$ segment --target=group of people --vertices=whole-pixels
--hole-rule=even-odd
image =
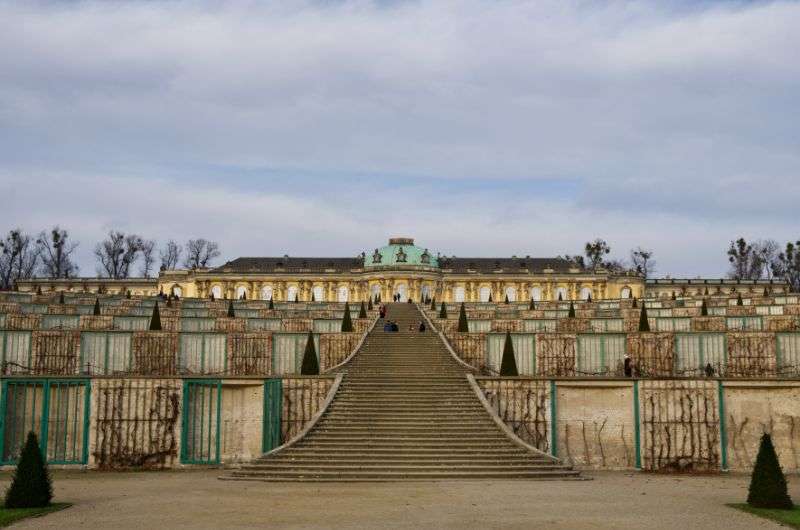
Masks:
[[[385,305],[381,305],[379,308],[379,313],[380,319],[385,320],[383,330],[385,332],[399,332],[399,325],[395,322],[391,320],[386,319],[387,309]],[[419,325],[415,327],[415,324],[410,324],[408,331],[415,331],[415,329],[420,332],[425,332],[427,328],[424,321],[420,321]]]

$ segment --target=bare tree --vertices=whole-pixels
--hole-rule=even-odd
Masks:
[[[576,255],[569,255],[567,254],[562,256],[558,256],[558,259],[564,260],[568,262],[577,268],[584,269],[586,268],[584,256]]]
[[[44,276],[50,278],[68,278],[77,276],[79,267],[72,261],[71,257],[79,243],[70,241],[69,233],[57,225],[51,229],[49,233],[42,231],[39,235],[36,241],[40,252],[42,264],[41,271]]]
[[[777,258],[771,265],[772,271],[775,277],[780,278],[788,282],[793,292],[800,292],[800,241],[793,243],[791,242],[787,243],[785,251],[778,254]]]
[[[632,270],[628,263],[623,260],[619,259],[612,259],[604,261],[603,266],[608,270],[615,273],[620,273],[627,272]]]
[[[731,242],[727,253],[731,267],[728,274],[731,279],[741,280],[744,279],[760,279],[762,275],[764,266],[760,256],[753,244],[748,243],[744,238],[740,238]]]
[[[653,250],[645,249],[640,246],[635,249],[632,249],[630,255],[634,270],[647,278],[655,271],[656,263],[653,259]]]
[[[94,252],[99,265],[97,270],[100,275],[104,275],[113,279],[123,279],[129,277],[131,265],[135,262],[142,247],[143,241],[141,237],[134,234],[125,235],[124,233],[111,230],[107,239],[96,245]]]
[[[4,240],[0,240],[0,289],[11,289],[18,280],[32,278],[35,274],[40,259],[40,251],[30,235],[24,233],[19,228],[10,231]]]
[[[186,257],[184,262],[184,266],[190,269],[207,267],[211,261],[220,255],[217,243],[200,238],[195,240],[189,240],[186,245]]]
[[[780,245],[775,240],[769,239],[755,241],[752,245],[753,251],[757,258],[762,268],[761,277],[772,280],[774,276],[773,271],[774,266],[778,259],[781,249]]]
[[[142,265],[140,269],[140,274],[147,279],[153,271],[155,260],[154,254],[156,242],[153,240],[143,240],[140,248],[142,259]]]
[[[609,254],[611,250],[609,245],[605,240],[597,238],[594,241],[585,243],[585,255],[589,262],[589,266],[593,269],[603,265],[604,257]]]
[[[182,246],[178,244],[173,240],[169,240],[164,247],[159,253],[161,262],[160,270],[173,270],[177,267],[183,250]]]

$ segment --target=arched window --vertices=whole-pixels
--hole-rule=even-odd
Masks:
[[[272,299],[273,294],[273,290],[272,286],[264,286],[261,290],[261,299],[264,300],[268,300]]]
[[[422,301],[427,300],[430,296],[431,289],[429,285],[425,284],[424,284],[421,289]]]
[[[222,297],[222,290],[221,286],[217,285],[216,285],[212,287],[211,292],[213,295],[215,299],[221,299]]]
[[[507,287],[505,291],[505,296],[507,297],[510,302],[515,302],[517,298],[517,289],[514,287]]]
[[[371,295],[373,299],[373,300],[380,294],[381,290],[381,286],[378,284],[373,284],[371,287]]]
[[[245,298],[247,294],[247,288],[243,286],[238,286],[236,292],[236,299],[242,299],[243,295]]]
[[[540,288],[539,287],[535,287],[530,290],[530,298],[535,301],[541,301],[542,297],[542,292]]]
[[[587,287],[585,287],[580,290],[580,299],[583,300],[588,300],[592,293],[591,289]]]
[[[555,290],[554,295],[554,300],[558,301],[560,297],[561,301],[567,301],[569,298],[568,292],[566,288],[564,287],[560,287]]]
[[[315,301],[320,302],[324,301],[324,290],[322,286],[315,286],[313,289],[313,296]]]
[[[297,301],[298,291],[298,287],[293,285],[288,288],[287,299],[287,301],[292,302]]]
[[[172,290],[172,294],[180,298],[183,296],[182,290],[180,286],[173,286]]]
[[[347,287],[343,286],[338,288],[338,301],[341,302],[347,302],[349,299],[349,291]]]
[[[479,293],[479,298],[480,302],[488,302],[489,300],[491,291],[489,287],[485,286],[480,288]]]
[[[621,298],[623,299],[627,299],[631,298],[631,289],[628,287],[624,287],[621,291]]]
[[[459,286],[454,289],[453,294],[454,292],[454,301],[457,302],[464,302],[465,300],[465,288],[460,286]]]

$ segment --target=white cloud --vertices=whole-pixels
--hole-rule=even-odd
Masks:
[[[388,235],[406,231],[436,248],[459,254],[575,253],[589,237],[604,236],[621,249],[640,244],[657,248],[662,271],[678,274],[722,274],[725,243],[739,234],[797,240],[796,207],[800,193],[800,129],[795,110],[800,106],[799,3],[521,1],[471,0],[380,4],[360,1],[334,3],[0,2],[0,203],[3,225],[20,224],[37,230],[53,222],[72,227],[84,242],[84,273],[93,271],[86,252],[110,225],[161,238],[203,235],[219,239],[228,254],[331,253],[344,255],[379,244]],[[335,181],[354,175],[366,175],[354,189],[337,190]],[[309,175],[306,189],[288,175]]]

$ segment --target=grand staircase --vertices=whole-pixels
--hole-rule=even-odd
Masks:
[[[346,367],[346,374],[337,394],[327,411],[308,435],[295,445],[241,467],[225,478],[239,480],[289,481],[376,481],[446,479],[560,479],[579,478],[578,472],[546,456],[527,451],[514,443],[497,427],[479,401],[467,382],[464,369],[454,361],[436,333],[415,331],[423,318],[416,306],[407,303],[388,304],[387,319],[397,322],[400,332],[383,332],[383,321],[379,321],[351,362]]]

